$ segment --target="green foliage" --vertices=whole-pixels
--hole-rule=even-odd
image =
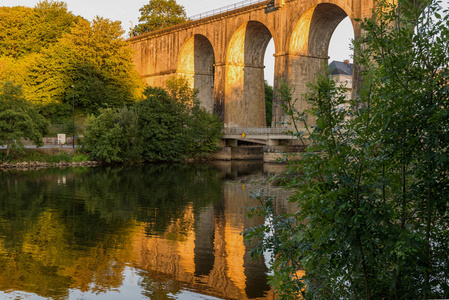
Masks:
[[[89,112],[96,113],[100,108],[111,107],[119,107],[138,98],[142,84],[133,68],[131,50],[121,37],[123,32],[119,23],[96,17],[91,23],[80,19],[70,33],[63,36],[58,42],[41,53],[33,62],[25,79],[29,99],[34,102],[43,104],[54,103],[72,103],[72,97],[75,101],[75,106],[83,108]]]
[[[265,98],[266,118],[266,123],[268,127],[271,127],[272,118],[273,92],[273,87],[265,80],[264,84],[265,88]]]
[[[139,19],[139,24],[134,27],[133,32],[134,35],[139,35],[144,33],[153,31],[185,22],[187,19],[186,13],[184,7],[178,4],[177,4],[175,0],[150,0],[150,2],[142,7],[139,11],[141,12],[141,16]]]
[[[7,155],[3,152],[0,152],[0,162],[16,163],[29,162],[55,163],[66,162],[82,162],[89,161],[90,159],[89,155],[79,150],[74,153],[67,152],[63,150],[54,148],[52,149],[27,149],[24,151],[11,153]]]
[[[376,8],[373,19],[362,21],[363,38],[356,44],[356,61],[364,79],[358,99],[352,101],[353,112],[344,110],[344,89],[340,88],[326,75],[319,76],[307,98],[313,103],[312,115],[316,116],[316,126],[310,127],[310,146],[300,160],[293,162],[289,169],[291,179],[287,184],[298,192],[290,199],[300,208],[296,214],[276,216],[266,207],[259,211],[270,220],[265,226],[248,232],[248,237],[264,239],[261,250],[272,251],[272,284],[283,300],[303,297],[307,299],[390,299],[447,298],[449,294],[449,259],[447,255],[449,229],[449,159],[448,155],[449,135],[449,91],[448,87],[449,69],[449,13],[440,14],[437,2],[424,2],[417,6],[404,1],[399,3],[400,10],[393,4],[381,1]],[[308,124],[304,114],[292,113],[292,120]],[[287,89],[285,100],[291,100]]]
[[[196,105],[196,98],[198,91],[191,88],[186,78],[181,76],[182,77],[170,76],[166,81],[166,90],[172,101],[180,102],[185,105]]]
[[[89,116],[87,120],[86,130],[84,138],[85,150],[91,153],[92,157],[96,160],[111,162],[126,162],[140,160],[141,147],[139,145],[139,131],[137,126],[138,116],[135,111],[125,107],[120,109],[104,109],[100,111],[100,115],[96,117],[93,115]]]
[[[57,124],[61,123],[66,122],[67,119],[72,117],[73,110],[71,105],[68,103],[49,103],[49,104],[42,106],[38,106],[39,112],[39,113],[47,119],[53,124]]]
[[[60,152],[62,153],[51,155],[44,155],[44,156],[43,160],[36,159],[36,160],[33,159],[32,161],[42,161],[52,163],[59,163],[64,161],[66,162],[70,162],[71,160],[70,154],[66,152]]]
[[[186,148],[188,141],[188,132],[189,128],[187,127],[188,117],[185,104],[179,101],[175,101],[169,97],[168,93],[158,88],[147,88],[144,93],[144,100],[136,103],[135,108],[139,113],[139,126],[144,145],[143,154],[146,160],[155,161],[179,160],[187,157],[189,151]]]
[[[143,88],[143,84],[133,66],[132,59],[132,51],[122,37],[124,32],[120,23],[97,17],[90,22],[67,11],[67,6],[64,2],[42,1],[33,9],[21,7],[0,7],[0,17],[2,21],[0,25],[0,81],[11,81],[22,85],[25,99],[44,107],[40,110],[51,120],[60,123],[67,117],[66,104],[71,105],[74,97],[76,107],[82,109],[82,113],[98,113],[99,108],[120,107],[139,98]]]
[[[68,33],[78,17],[67,11],[67,6],[64,2],[52,1],[40,1],[34,9],[21,6],[11,7],[0,7],[0,18],[2,21],[0,24],[0,56],[8,56],[14,58],[19,58],[31,53],[39,53],[41,50],[56,42],[64,33]]]
[[[22,139],[30,139],[37,145],[42,145],[42,136],[46,133],[48,124],[46,120],[42,116],[38,114],[34,106],[25,100],[20,86],[15,85],[10,82],[3,83],[0,83],[0,145],[7,145],[7,155],[11,149],[23,149],[24,147]]]
[[[186,78],[173,78],[167,79],[167,93],[157,88],[148,88],[145,92],[145,99],[136,104],[136,108],[139,112],[140,117],[139,120],[144,147],[144,159],[151,161],[170,161],[203,155],[211,153],[217,149],[217,145],[221,138],[221,131],[222,125],[217,116],[210,113],[201,107],[196,97],[196,92],[188,87]]]
[[[97,117],[91,116],[88,120],[85,136],[86,149],[90,151],[95,159],[102,160],[109,162],[116,161],[125,161],[129,162],[141,160],[150,161],[179,161],[183,159],[207,154],[216,150],[221,137],[221,123],[218,118],[201,107],[195,97],[196,93],[188,87],[185,79],[171,79],[168,83],[170,93],[161,88],[148,87],[144,92],[144,100],[137,102],[131,109],[125,108],[118,110],[105,110]],[[120,117],[123,113],[132,114],[132,117]]]

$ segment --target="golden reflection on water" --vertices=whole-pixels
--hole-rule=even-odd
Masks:
[[[13,222],[0,222],[0,291],[9,292],[24,292],[55,299],[70,299],[70,291],[76,290],[81,293],[89,292],[93,295],[119,290],[124,283],[125,268],[130,268],[139,274],[139,279],[132,284],[138,285],[143,298],[158,295],[158,299],[170,299],[182,290],[188,290],[205,295],[229,299],[274,299],[273,292],[266,283],[267,268],[263,260],[251,261],[247,253],[250,248],[243,239],[241,233],[244,229],[263,224],[264,220],[259,218],[247,220],[244,207],[256,206],[257,202],[249,197],[249,192],[268,187],[264,184],[247,182],[243,186],[239,175],[234,180],[225,180],[222,185],[222,196],[219,202],[210,203],[198,209],[192,204],[182,207],[182,211],[166,227],[163,233],[155,234],[148,234],[148,229],[154,225],[150,222],[140,222],[133,217],[123,218],[114,222],[98,234],[95,239],[83,245],[75,241],[76,232],[80,229],[73,226],[82,226],[82,220],[77,222],[67,217],[63,209],[46,208],[36,217],[28,220],[20,219]],[[279,200],[278,209],[285,211],[290,209],[284,200]],[[271,188],[281,198],[285,196],[280,188]],[[229,176],[229,172],[224,171],[219,176],[224,177]],[[71,180],[69,171],[64,185]],[[61,180],[56,180],[56,185],[61,186]],[[9,233],[2,237],[1,233]]]
[[[244,241],[241,232],[246,228],[244,222],[245,213],[244,206],[253,206],[257,204],[248,197],[249,191],[241,190],[241,185],[230,183],[224,185],[224,197],[223,210],[214,213],[214,207],[208,207],[195,216],[192,208],[186,209],[181,219],[171,226],[163,237],[147,236],[143,227],[138,236],[134,238],[134,248],[135,258],[133,266],[141,270],[163,274],[172,274],[176,280],[187,284],[196,290],[212,296],[233,299],[249,299],[247,292],[247,282],[252,279],[247,278],[245,265],[255,265],[260,273],[266,273],[267,269],[263,261],[252,262],[247,254],[249,250],[248,246]],[[196,277],[195,250],[207,248],[207,245],[211,246],[210,252],[214,253],[214,259],[207,273]],[[268,290],[260,292],[260,299],[273,299],[273,291]],[[180,224],[187,226],[188,230],[183,229],[183,233],[179,235],[180,229],[176,227]],[[246,225],[251,226],[264,221],[258,219],[256,223]],[[209,225],[213,225],[213,233],[207,232],[211,230]],[[204,227],[197,226],[202,223]],[[174,236],[172,232],[179,233]]]

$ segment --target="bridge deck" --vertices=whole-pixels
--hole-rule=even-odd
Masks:
[[[298,138],[290,134],[290,129],[286,128],[268,128],[270,127],[262,128],[249,128],[231,127],[227,127],[223,129],[223,140],[237,140],[250,142],[262,144],[266,144],[270,141],[289,140],[294,140]]]

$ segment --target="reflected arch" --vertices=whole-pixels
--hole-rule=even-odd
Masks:
[[[199,34],[195,34],[184,43],[179,55],[177,69],[177,75],[185,77],[188,81],[191,87],[198,90],[197,98],[199,99],[201,105],[211,113],[213,109],[214,99],[214,68],[215,56],[213,47],[209,40],[204,36]]]
[[[264,59],[266,48],[272,37],[271,33],[265,25],[256,21],[250,21],[237,29],[230,40],[226,54],[225,98],[224,123],[225,127],[266,127],[264,80]]]

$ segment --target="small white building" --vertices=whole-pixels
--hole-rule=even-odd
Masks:
[[[353,68],[353,64],[348,60],[342,61],[344,62],[338,61],[332,61],[329,67],[329,73],[335,82],[337,86],[343,85],[346,89],[346,100],[350,100],[352,97],[352,82]]]
[[[329,66],[329,73],[332,78],[337,86],[343,86],[346,90],[345,97],[346,103],[340,105],[340,108],[345,109],[346,112],[349,112],[351,108],[350,100],[352,99],[352,90],[353,92],[352,86],[353,64],[350,63],[348,59],[342,62],[340,61],[333,61]],[[349,120],[350,118],[347,113],[344,120]]]

